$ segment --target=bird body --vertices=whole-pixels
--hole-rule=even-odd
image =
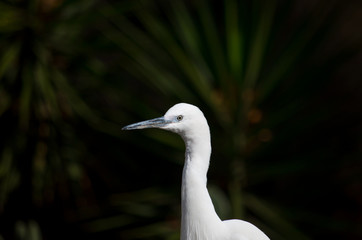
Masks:
[[[185,156],[185,160],[182,177],[181,198],[181,207],[182,213],[181,218],[181,240],[269,240],[269,238],[259,229],[250,223],[240,220],[230,220],[222,221],[217,214],[207,189],[207,173],[209,166],[211,151],[210,131],[207,121],[200,109],[195,106],[184,103],[179,103],[169,109],[163,117],[128,125],[122,129],[129,130],[147,128],[159,128],[171,131],[177,133],[183,138],[186,147]]]

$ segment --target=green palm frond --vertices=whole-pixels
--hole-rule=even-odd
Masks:
[[[33,228],[48,238],[63,238],[75,229],[80,238],[179,239],[179,191],[184,145],[176,135],[152,130],[130,134],[121,131],[121,127],[129,123],[159,116],[176,102],[189,102],[200,107],[208,119],[212,134],[213,155],[209,173],[210,193],[216,208],[222,218],[243,218],[261,227],[273,239],[305,239],[321,235],[340,236],[348,232],[361,237],[360,229],[350,222],[338,219],[339,214],[318,209],[307,200],[311,196],[321,196],[316,187],[326,188],[333,177],[345,174],[351,178],[346,186],[355,183],[359,172],[347,170],[349,164],[360,169],[351,163],[361,155],[355,152],[348,157],[341,154],[333,141],[340,143],[330,128],[343,129],[343,138],[359,129],[357,114],[343,115],[334,110],[337,100],[330,104],[331,75],[335,74],[334,68],[350,59],[356,48],[341,48],[322,58],[328,50],[323,44],[328,42],[338,8],[342,8],[342,3],[317,1],[310,9],[299,2],[306,12],[295,12],[296,1],[238,1],[134,0],[114,1],[78,0],[50,1],[21,0],[0,2],[0,238],[17,235],[21,239],[25,232]],[[55,235],[47,218],[53,218],[68,231]],[[351,128],[339,128],[343,117],[350,119]],[[331,185],[340,193],[344,191],[356,198],[349,190],[342,189],[339,184]],[[306,191],[309,196],[300,196],[300,191]],[[348,148],[359,145],[357,139]]]

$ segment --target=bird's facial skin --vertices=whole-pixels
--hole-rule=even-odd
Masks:
[[[179,113],[173,114],[172,115],[167,113],[166,113],[164,117],[169,124],[167,124],[164,126],[159,128],[164,129],[173,132],[177,133],[181,133],[184,129],[185,125],[185,121],[188,119],[182,114],[177,114]]]

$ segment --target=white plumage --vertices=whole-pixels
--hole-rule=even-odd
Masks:
[[[181,194],[182,201],[181,240],[268,240],[269,238],[260,230],[249,222],[234,219],[223,221],[219,218],[215,210],[207,189],[207,174],[211,152],[211,146],[209,126],[206,119],[200,109],[195,106],[184,103],[179,103],[170,108],[163,117],[145,121],[129,125],[122,129],[129,130],[147,128],[158,128],[168,130],[179,134],[183,139],[186,145],[185,162],[183,170]]]

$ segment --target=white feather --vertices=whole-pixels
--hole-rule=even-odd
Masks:
[[[180,103],[169,109],[159,123],[159,119],[133,124],[126,127],[123,129],[136,129],[150,127],[155,127],[171,131],[180,135],[183,139],[186,145],[185,160],[183,171],[181,193],[182,203],[181,236],[181,240],[270,240],[264,233],[251,223],[240,220],[229,220],[223,221],[218,217],[207,189],[207,174],[211,152],[211,146],[209,126],[206,119],[200,109],[190,104]]]

